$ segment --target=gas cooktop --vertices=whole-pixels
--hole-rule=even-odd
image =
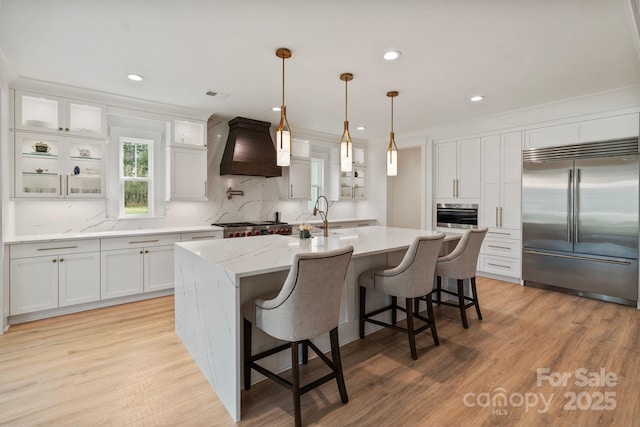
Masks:
[[[292,225],[283,222],[269,221],[254,221],[252,222],[240,222],[218,223],[213,223],[212,225],[224,228],[222,237],[227,238],[242,237],[273,234],[279,234],[288,235],[292,233]]]

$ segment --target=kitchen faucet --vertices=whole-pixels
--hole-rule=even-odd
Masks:
[[[323,229],[324,227],[324,236],[328,238],[328,227],[329,229],[328,219],[329,201],[324,195],[320,195],[316,200],[315,205],[313,211],[313,216],[320,214],[324,224]],[[326,207],[326,212],[319,209],[319,202],[322,197],[325,201]]]

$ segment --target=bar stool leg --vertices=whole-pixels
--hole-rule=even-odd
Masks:
[[[330,331],[330,337],[332,357],[336,375],[336,379],[340,394],[342,402],[346,404],[348,401],[348,397],[344,380],[340,354],[339,345],[338,329],[337,327]]]
[[[412,298],[406,298],[405,303],[408,308],[406,311],[407,319],[407,332],[408,332],[410,348],[411,352],[411,356],[413,360],[417,360],[417,353],[415,339],[415,334],[413,320],[413,313],[411,309],[413,300]]]
[[[482,317],[479,305],[477,293],[476,283],[476,279],[477,278],[473,277],[470,279],[471,283],[472,294],[474,301],[474,303],[479,320],[482,320]]]
[[[291,345],[292,369],[292,381],[293,403],[294,409],[295,427],[302,427],[301,418],[300,395],[301,397],[300,388],[299,366],[298,359],[298,348],[299,342],[292,342]]]
[[[396,296],[392,296],[392,300],[391,305],[392,303],[391,323],[394,325],[398,324],[397,323],[397,298]]]
[[[440,306],[441,302],[441,286],[442,278],[441,276],[437,276],[436,283],[436,292],[437,290],[436,297],[436,301]]]
[[[252,324],[248,320],[244,319],[244,350],[243,358],[244,380],[244,386],[245,390],[249,390],[251,386],[251,369],[250,365],[251,361],[252,329]]]
[[[468,324],[466,315],[464,287],[464,282],[461,278],[457,280],[458,294],[458,300],[463,326],[466,329],[468,329]]]
[[[308,345],[306,340],[302,341],[301,344],[302,362],[304,365],[308,364]]]
[[[427,315],[430,322],[430,327],[434,341],[435,345],[438,346],[440,345],[436,329],[435,319],[433,310],[433,306],[432,295],[428,294],[426,297],[427,311]]]
[[[359,289],[359,336],[362,340],[364,337],[365,312],[366,291],[366,288],[360,286]]]

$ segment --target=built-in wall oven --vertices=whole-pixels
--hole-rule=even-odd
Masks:
[[[436,206],[436,214],[437,218],[436,223],[437,227],[460,228],[477,228],[478,224],[478,204],[458,204],[438,203]]]

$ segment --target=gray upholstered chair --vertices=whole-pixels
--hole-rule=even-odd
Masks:
[[[484,238],[487,232],[487,228],[467,229],[451,254],[438,258],[436,273],[437,277],[436,294],[436,303],[460,308],[461,317],[464,329],[468,328],[468,323],[466,315],[466,309],[474,305],[479,319],[482,319],[477,293],[475,275],[476,277],[477,264],[479,252]],[[447,289],[442,289],[442,278],[457,279],[457,292],[453,292]],[[472,297],[465,296],[464,289],[464,280],[469,278]],[[442,292],[457,297],[457,302],[442,301],[441,296]]]
[[[244,387],[248,390],[251,386],[251,368],[293,391],[294,414],[296,427],[301,425],[300,396],[310,390],[332,379],[336,379],[342,402],[347,404],[348,400],[342,369],[339,350],[338,327],[341,298],[347,269],[353,250],[352,245],[342,249],[320,253],[296,254],[288,275],[281,289],[278,293],[247,301],[242,307],[244,319]],[[332,369],[331,373],[305,386],[300,386],[298,355],[298,345],[302,345],[303,364],[307,361],[308,346]],[[289,348],[291,349],[292,365],[292,378],[291,382],[257,364],[258,360]],[[251,350],[252,337],[252,324],[273,337],[289,342],[253,356]],[[329,331],[330,337],[332,360],[325,356],[310,340]]]
[[[397,330],[408,334],[411,354],[412,359],[417,360],[417,354],[414,335],[430,328],[435,344],[439,345],[430,294],[433,288],[434,276],[437,258],[445,236],[440,233],[436,235],[417,237],[412,243],[398,266],[373,269],[362,273],[359,277],[359,331],[360,339],[364,338],[364,324],[367,322]],[[371,289],[392,296],[391,305],[366,313],[366,289]],[[417,313],[413,314],[413,304],[418,305],[418,301],[413,299],[427,295],[427,318]],[[397,315],[397,309],[405,312],[407,316],[407,327],[403,328],[396,325]],[[372,318],[377,315],[391,309],[391,324]],[[416,329],[414,326],[414,317],[421,320],[426,324]],[[405,298],[405,308],[397,304],[397,297]]]

